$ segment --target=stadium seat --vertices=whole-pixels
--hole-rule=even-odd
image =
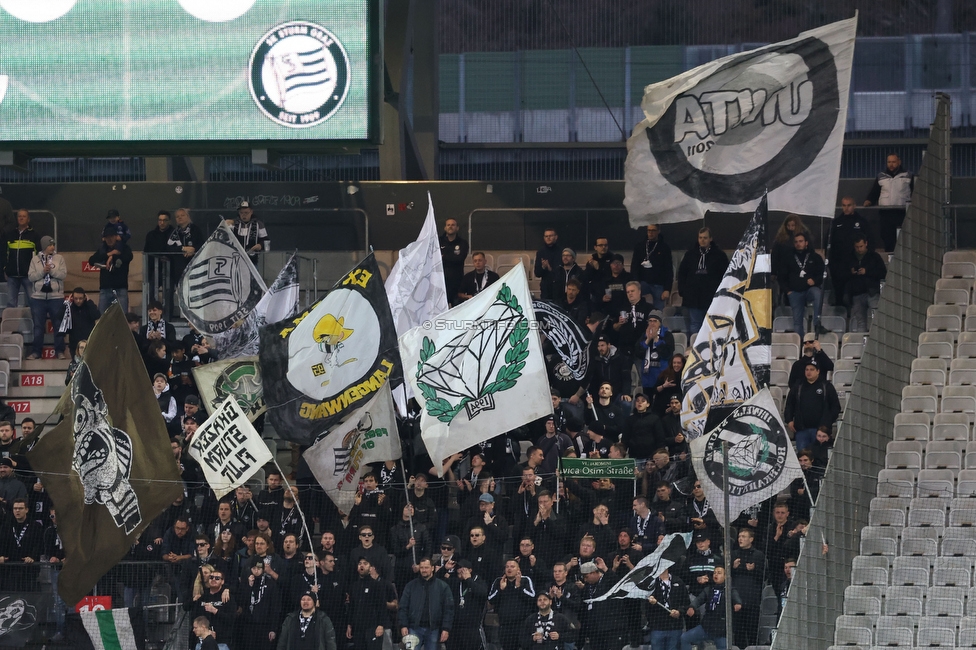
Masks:
[[[910,498],[915,495],[914,472],[911,470],[887,469],[880,472],[875,495],[883,497],[906,497]]]
[[[949,375],[949,384],[953,386],[971,386],[976,385],[976,370],[972,369],[953,369]]]
[[[844,646],[857,645],[870,646],[873,639],[872,629],[862,617],[842,615],[837,618],[835,626],[835,631],[834,644]]]
[[[850,597],[875,598],[880,599],[884,597],[885,589],[879,586],[864,586],[852,585],[845,588],[845,598]]]
[[[922,467],[922,455],[918,452],[893,452],[886,455],[886,469],[907,469],[920,470]]]
[[[932,441],[965,441],[969,439],[971,427],[966,424],[960,423],[938,423],[933,426],[932,431]],[[941,415],[957,415],[955,414],[938,414]]]
[[[916,491],[916,495],[921,498],[938,497],[950,497],[954,491],[954,473],[950,470],[939,470],[923,469],[919,473],[917,480]]]
[[[888,584],[888,571],[881,568],[865,568],[867,569],[852,570],[851,577],[852,584],[857,585],[884,585]]]
[[[937,615],[935,616],[923,616],[919,621],[916,643],[916,647],[945,646],[954,646],[956,639],[956,619]]]
[[[844,334],[847,330],[847,322],[846,317],[837,315],[821,315],[821,325],[825,328],[837,334]]]
[[[770,370],[770,375],[769,384],[789,388],[789,372],[781,370]]]
[[[941,331],[958,332],[962,330],[962,324],[963,320],[961,316],[955,315],[934,315],[926,317],[926,331],[932,332],[937,331]]]
[[[862,355],[864,344],[860,342],[843,343],[841,350],[841,358],[852,359],[860,359]]]
[[[800,351],[797,345],[790,343],[777,343],[771,345],[771,358],[795,360],[799,358]]]
[[[968,396],[951,396],[945,395],[941,404],[941,412],[955,412],[976,413],[976,397]],[[962,388],[960,387],[948,387],[951,388]]]
[[[965,289],[936,289],[933,303],[943,305],[959,305],[968,306],[971,292]]]
[[[893,432],[893,436],[894,440],[899,441],[905,440],[910,441],[914,440],[923,441],[927,441],[929,437],[929,426],[926,424],[912,423],[900,423],[894,425]]]
[[[892,567],[892,563],[898,558],[891,556],[879,555],[859,556],[854,557],[852,561],[852,569],[881,568],[889,571]]]
[[[912,361],[911,368],[912,371],[921,370],[940,370],[947,373],[949,368],[949,360],[938,358],[917,358]]]
[[[953,262],[943,263],[942,270],[942,278],[962,278],[969,279],[976,278],[976,265],[971,261],[967,262]]]
[[[931,578],[929,568],[915,567],[908,567],[904,568],[893,568],[891,574],[891,585],[916,586],[928,586]],[[898,559],[913,559],[911,558],[895,558]],[[876,571],[879,569],[872,569]]]
[[[939,512],[943,514],[947,512],[954,497],[947,495],[919,497],[911,499],[908,508],[909,511],[921,511],[930,510]],[[926,471],[947,472],[950,470],[921,470]]]
[[[948,251],[943,254],[943,264],[961,262],[969,262],[976,263],[976,251],[970,250],[954,250],[952,251]]]
[[[972,539],[962,539],[948,538],[942,540],[940,551],[940,556],[944,557],[961,556],[971,556],[976,554],[976,540]]]
[[[917,347],[917,358],[936,358],[949,360],[953,358],[953,344],[944,342],[933,342],[929,343],[920,343]]]
[[[958,470],[962,468],[962,455],[957,451],[927,451],[925,455],[924,469],[951,469]]]
[[[883,646],[913,647],[914,643],[914,618],[905,616],[882,616],[878,618],[875,634],[875,644]]]
[[[938,544],[934,539],[910,539],[908,540],[903,540],[901,547],[901,554],[904,556],[917,556],[934,557],[938,556],[939,549]]]
[[[869,526],[886,526],[905,527],[906,523],[906,512],[903,510],[889,509],[872,509],[869,513]]]
[[[855,375],[855,371],[851,370],[834,370],[831,381],[838,392],[847,392],[852,388]]]
[[[969,498],[954,498],[950,508],[948,524],[951,527],[971,527],[976,525],[976,500]]]
[[[963,648],[967,648],[976,647],[976,618],[971,614],[959,620],[959,632],[956,647]]]
[[[776,316],[773,320],[773,333],[780,333],[795,332],[792,316]]]
[[[943,616],[962,617],[964,613],[964,605],[967,589],[960,587],[951,587],[937,586],[929,588],[924,605],[924,616]]]
[[[870,538],[866,539],[862,539],[860,543],[860,555],[865,556],[873,556],[877,555],[894,556],[898,554],[898,544],[897,539],[883,538]]]
[[[957,347],[956,352],[956,358],[976,359],[976,342],[970,341],[960,342]],[[976,322],[975,318],[973,322]]]
[[[882,614],[881,609],[881,600],[877,598],[845,598],[844,603],[844,614],[851,616],[863,616],[870,620],[871,627],[876,619]]]
[[[976,497],[976,469],[967,469],[960,470],[957,478],[958,482],[956,488],[956,496],[972,498]]]
[[[923,611],[922,594],[918,592],[916,587],[908,587],[908,589],[916,590],[911,596],[897,595],[890,595],[887,591],[884,603],[884,616],[905,616],[920,617]],[[889,587],[889,591],[896,588],[898,587]]]
[[[938,410],[938,401],[936,397],[930,396],[916,397],[902,398],[901,403],[901,413],[923,412],[935,414]]]
[[[920,453],[924,453],[925,449],[925,443],[918,441],[894,441],[886,443],[886,453],[900,452],[907,451],[912,451]]]

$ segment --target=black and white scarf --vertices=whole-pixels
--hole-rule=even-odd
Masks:
[[[164,339],[166,336],[166,324],[164,319],[161,318],[157,321],[149,320],[146,325],[147,329],[147,338],[150,333],[155,332],[159,332]]]

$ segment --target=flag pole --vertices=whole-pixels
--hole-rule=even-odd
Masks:
[[[314,548],[311,534],[308,528],[306,518],[297,498],[295,501],[295,505],[298,510],[307,539],[310,547],[310,551],[316,558],[316,565],[318,560],[317,556],[314,552]],[[285,489],[291,491],[291,486],[288,481],[284,472],[278,463],[276,458],[272,457],[272,461],[279,472],[285,485]],[[316,570],[314,574],[316,588],[318,585],[317,575],[318,573],[318,567],[316,566]]]
[[[723,464],[723,473],[724,529],[724,545],[725,593],[726,641],[727,645],[731,644],[733,639],[733,631],[732,618],[733,612],[731,570],[731,555],[732,545],[729,516],[730,508],[729,481],[729,443],[726,439],[722,442]]]
[[[412,511],[412,503],[411,503],[407,476],[401,454],[400,463],[401,471],[405,479],[404,486],[405,495],[407,504],[410,505]],[[415,537],[414,531],[413,518],[412,512],[408,517],[411,539]],[[417,564],[416,551],[416,546],[415,544],[411,547],[413,562],[414,566]]]

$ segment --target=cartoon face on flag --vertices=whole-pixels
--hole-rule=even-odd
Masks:
[[[247,317],[255,308],[268,289],[263,280],[230,229],[222,222],[219,228],[210,236],[186,268],[180,281],[177,296],[179,307],[186,318],[202,333],[212,334],[226,331]]]
[[[283,437],[301,444],[311,444],[319,434],[343,419],[390,380],[397,386],[402,380],[395,330],[376,261],[370,256],[346,275],[327,295],[299,316],[262,328],[260,358],[264,389],[272,423]]]

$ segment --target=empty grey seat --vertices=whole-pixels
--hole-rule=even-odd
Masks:
[[[958,480],[956,488],[956,496],[972,498],[976,497],[976,469],[962,469],[958,475]]]
[[[940,550],[940,555],[945,557],[956,556],[969,556],[976,555],[976,540],[970,539],[947,538],[942,540]]]
[[[837,618],[835,626],[835,636],[834,643],[838,645],[862,645],[867,646],[871,645],[873,638],[872,630],[863,617],[842,615]]]
[[[901,646],[912,647],[914,644],[914,618],[906,616],[882,616],[878,618],[875,634],[875,642],[878,645],[889,646]]]
[[[954,491],[954,473],[950,470],[930,470],[926,469],[920,471],[916,488],[916,494],[919,498],[940,497],[949,497],[953,495]]]
[[[849,597],[856,598],[875,598],[882,599],[885,593],[885,588],[880,586],[870,586],[852,585],[845,588],[845,598]]]
[[[872,509],[869,514],[869,526],[886,526],[905,527],[906,523],[906,514],[904,510],[886,509]],[[934,525],[944,525],[944,521],[942,524],[931,524]]]
[[[857,585],[884,585],[888,584],[888,571],[881,568],[867,568],[865,569],[852,570],[851,577],[852,584]]]
[[[877,496],[902,497],[910,497],[914,496],[915,484],[915,471],[906,469],[905,470],[897,469],[884,469],[879,474],[877,492]]]
[[[922,468],[922,454],[918,452],[894,452],[886,454],[886,469],[911,469],[918,470]],[[922,398],[908,398],[911,399],[924,399]]]
[[[876,618],[881,615],[881,600],[877,598],[869,597],[865,598],[845,598],[844,605],[844,615],[862,616],[871,618],[871,626],[873,626]]]
[[[930,583],[930,569],[918,567],[916,568],[894,568],[891,573],[891,584],[905,586],[928,586]],[[870,569],[876,571],[879,569]]]
[[[852,569],[857,569],[877,567],[883,568],[888,571],[896,559],[901,559],[892,556],[874,555],[869,556],[856,556],[852,562]]]
[[[944,527],[934,526],[932,527],[904,528],[901,532],[902,539],[933,539],[937,541],[942,538],[946,529]]]
[[[860,554],[864,556],[875,555],[881,555],[894,556],[898,554],[898,543],[897,539],[872,538],[862,539],[860,543]]]
[[[901,550],[901,555],[908,556],[928,556],[933,557],[939,555],[939,546],[937,541],[932,539],[911,539],[902,541]],[[870,540],[873,541],[883,541],[881,540]]]
[[[884,603],[884,614],[887,616],[903,616],[918,617],[922,615],[923,609],[922,599],[918,595],[912,596],[892,596],[887,594]]]
[[[901,424],[895,424],[893,430],[893,437],[895,441],[912,440],[925,441],[929,439],[930,429],[927,424],[911,423],[903,423]]]
[[[911,528],[916,527],[941,527],[946,525],[946,512],[942,509],[913,509],[909,512],[907,525]]]
[[[966,593],[966,589],[959,587],[933,586],[929,590],[924,603],[924,615],[929,616],[945,616],[960,617],[964,615],[964,605]]]
[[[956,619],[943,616],[924,616],[919,620],[916,644],[920,647],[939,646],[954,646],[956,639]]]

